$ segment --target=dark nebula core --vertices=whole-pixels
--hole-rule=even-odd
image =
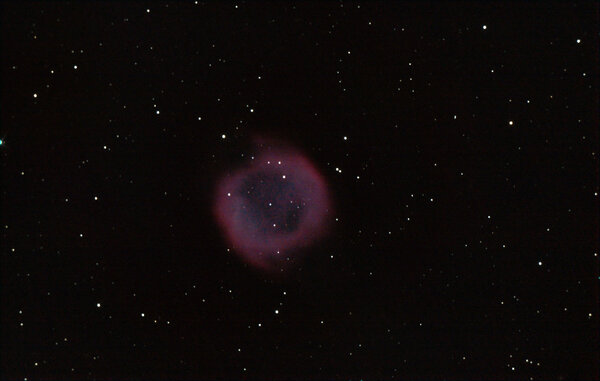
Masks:
[[[245,260],[254,266],[267,271],[282,269],[295,261],[300,249],[310,245],[323,236],[331,213],[330,198],[325,181],[313,164],[305,156],[294,150],[268,148],[252,159],[249,165],[227,175],[217,183],[214,210],[218,223],[231,247]]]

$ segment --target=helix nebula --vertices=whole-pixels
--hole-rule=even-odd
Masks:
[[[294,149],[266,146],[245,166],[227,174],[217,183],[214,205],[214,214],[226,240],[232,249],[251,265],[266,271],[281,271],[295,262],[304,249],[308,247],[324,235],[332,212],[329,192],[325,180],[307,157]]]

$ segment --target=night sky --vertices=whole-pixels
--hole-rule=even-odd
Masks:
[[[598,130],[599,6],[595,3],[289,2],[12,2],[0,4],[1,40],[0,378],[13,380],[164,379],[408,379],[597,380],[600,361],[599,308]],[[219,185],[251,169],[257,171],[241,180],[225,209],[215,207],[224,194]],[[286,169],[264,169],[264,157],[297,155],[285,180]],[[281,244],[282,253],[268,252]]]

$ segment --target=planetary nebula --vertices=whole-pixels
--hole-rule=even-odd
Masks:
[[[280,149],[269,147],[251,159],[249,165],[224,177],[217,185],[214,210],[218,222],[226,238],[234,250],[252,265],[267,271],[281,270],[294,262],[301,249],[313,243],[324,234],[331,213],[330,199],[325,181],[311,162],[303,155],[291,149]]]

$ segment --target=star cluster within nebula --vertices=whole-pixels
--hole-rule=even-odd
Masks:
[[[325,180],[306,156],[293,149],[268,147],[254,157],[249,164],[223,177],[217,184],[214,208],[214,213],[226,239],[236,253],[249,263],[262,270],[273,271],[283,268],[294,262],[301,249],[310,246],[326,232],[331,210],[330,196]]]

